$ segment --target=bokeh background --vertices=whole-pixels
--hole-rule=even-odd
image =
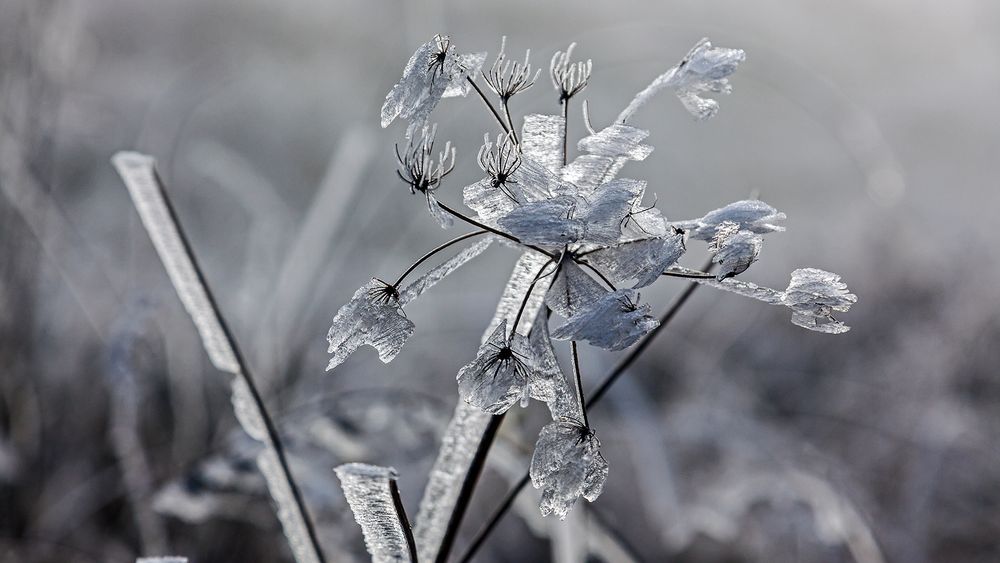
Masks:
[[[495,52],[503,34],[515,59],[528,47],[538,68],[572,40],[595,67],[587,97],[595,124],[607,124],[639,89],[675,62],[701,37],[748,52],[716,119],[698,124],[666,94],[641,111],[634,123],[650,130],[654,155],[623,173],[647,181],[669,219],[686,219],[753,193],[787,213],[787,233],[768,236],[760,261],[742,277],[782,289],[794,267],[813,266],[840,273],[858,298],[846,336],[811,333],[789,324],[788,312],[703,287],[591,417],[612,470],[603,496],[564,523],[538,519],[532,495],[526,493],[477,558],[481,561],[581,560],[589,545],[592,560],[748,561],[981,562],[1000,560],[1000,320],[997,159],[1000,149],[1000,5],[989,1],[638,2],[211,0],[1,0],[0,13],[0,561],[130,561],[139,555],[177,553],[197,562],[290,560],[246,438],[234,424],[225,377],[211,368],[108,158],[122,148],[154,154],[205,271],[281,422],[332,561],[364,559],[363,544],[330,467],[349,460],[396,466],[411,517],[457,396],[453,374],[472,357],[516,255],[498,246],[407,309],[419,330],[393,364],[383,366],[369,348],[326,374],[325,333],[334,311],[371,276],[394,276],[427,249],[448,238],[395,178],[392,149],[403,127],[378,128],[378,108],[412,51],[436,32],[449,33],[461,50]],[[526,465],[546,410],[534,405],[509,418],[466,522],[458,551]],[[434,111],[440,134],[457,144],[459,164],[439,194],[457,204],[462,186],[481,177],[474,158],[484,132],[495,128],[480,100],[448,99]],[[514,99],[514,113],[557,113],[556,97],[544,73],[535,87]],[[666,279],[642,296],[660,310],[685,284]],[[587,350],[582,361],[591,386],[616,358]],[[703,261],[704,247],[690,245],[692,265]],[[570,135],[584,131],[575,108]]]

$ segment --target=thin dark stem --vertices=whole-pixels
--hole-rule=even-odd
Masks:
[[[521,303],[511,329],[511,334],[513,334],[516,330],[520,320],[537,282],[543,277],[543,273],[546,267],[553,262],[551,259],[543,264],[529,286]],[[555,271],[557,273],[559,269],[558,265]],[[561,267],[561,257],[559,264]],[[551,272],[545,276],[551,275]]]
[[[714,279],[717,277],[713,274],[704,272],[680,272],[669,270],[667,270],[662,273],[663,276],[693,279],[705,279],[709,278]]]
[[[500,114],[486,96],[485,94],[470,75],[467,79],[487,106],[503,129],[506,134],[510,134],[511,130]]]
[[[502,100],[502,104],[503,110],[509,129],[514,144],[519,146],[519,141],[517,136],[516,129],[514,126],[509,109],[509,100],[505,98]]]
[[[450,516],[449,521],[435,560],[436,563],[445,563],[451,551],[459,529],[485,465],[486,458],[506,413],[492,416],[484,432],[462,485],[453,511]]]
[[[613,291],[617,291],[616,287],[601,271],[592,265],[585,261],[581,260],[573,260],[576,262],[586,267],[598,275],[603,282]]]
[[[571,343],[571,351],[576,388],[577,397],[581,411],[584,427],[590,429],[589,421],[587,413],[587,405],[583,389],[577,341],[573,340]]]
[[[585,403],[588,408],[596,405],[617,380],[648,347],[659,333],[675,316],[680,309],[689,299],[697,287],[698,283],[691,283],[673,301],[659,319],[660,324],[653,330],[615,366]],[[478,532],[469,547],[460,559],[461,562],[467,562],[472,558],[509,510],[517,496],[527,485],[530,481],[529,473],[525,473],[521,480],[510,489],[501,504],[495,509],[490,518]],[[708,269],[711,265],[710,261],[703,269]]]
[[[562,108],[562,115],[564,122],[564,127],[562,147],[562,160],[563,166],[566,166],[568,161],[568,109],[569,97],[560,98]]]
[[[442,244],[428,252],[406,269],[391,286],[397,289],[404,278],[422,263],[431,257],[440,252],[457,243],[479,235],[485,234],[490,231],[481,228],[481,230],[470,232],[455,238]]]
[[[521,240],[514,236],[484,224],[451,208],[444,203],[439,201],[438,204],[443,210],[451,214],[457,218],[469,224],[497,235],[508,239],[520,245],[540,253],[554,259],[558,256],[534,245],[523,243]]]
[[[403,505],[397,483],[395,479],[389,479],[389,491],[392,498],[395,511],[404,533],[406,540],[411,562],[418,563],[418,554],[415,541],[412,530]]]
[[[303,497],[290,469],[281,438],[260,394],[245,358],[234,335],[224,317],[205,276],[166,190],[165,184],[154,169],[153,176],[169,216],[176,227],[177,233],[185,252],[188,256],[199,282],[204,289],[209,304],[235,357],[239,370],[236,376],[241,378],[246,385],[253,401],[263,421],[268,439],[271,443],[279,462],[280,469],[291,491],[295,505],[304,524],[313,550],[320,563],[326,563],[313,520],[308,510]]]

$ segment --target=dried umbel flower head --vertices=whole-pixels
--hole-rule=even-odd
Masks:
[[[500,50],[491,68],[482,72],[484,79],[492,91],[504,102],[519,93],[524,91],[533,86],[540,72],[540,68],[532,75],[532,70],[529,62],[530,50],[526,50],[524,62],[511,61],[506,58],[505,49],[506,37],[504,36],[501,42]]]
[[[437,128],[436,124],[431,126],[424,126],[419,139],[409,138],[402,153],[397,143],[395,150],[398,164],[397,175],[409,188],[411,194],[419,193],[425,196],[429,212],[444,229],[450,227],[453,223],[452,217],[443,211],[437,201],[434,193],[440,186],[442,179],[454,170],[456,151],[449,140],[435,158],[434,149]]]
[[[479,165],[489,177],[490,187],[501,192],[515,202],[520,202],[516,189],[517,181],[514,176],[521,166],[522,162],[519,150],[511,135],[498,135],[495,143],[491,142],[488,133],[484,137],[484,142],[480,149],[477,157]]]
[[[565,52],[559,51],[552,57],[550,65],[550,75],[554,87],[559,93],[560,102],[566,102],[586,87],[591,76],[592,68],[592,62],[589,58],[586,62],[579,61],[575,63],[571,62],[572,52],[577,44],[571,43]]]

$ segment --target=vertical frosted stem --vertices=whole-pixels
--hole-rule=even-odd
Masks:
[[[303,499],[290,471],[276,427],[268,414],[234,338],[224,320],[156,172],[154,158],[134,152],[122,152],[115,155],[112,161],[127,187],[142,221],[181,301],[196,326],[207,354],[215,367],[234,375],[232,400],[238,420],[248,434],[264,444],[264,449],[258,457],[257,463],[266,480],[269,491],[277,506],[277,514],[297,563],[323,563],[324,559],[314,526],[309,516]]]

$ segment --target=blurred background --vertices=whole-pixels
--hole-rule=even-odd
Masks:
[[[612,470],[603,495],[564,523],[538,518],[535,493],[528,490],[480,553],[478,561],[598,560],[983,562],[1000,560],[1000,346],[1000,250],[994,228],[1000,198],[996,159],[1000,152],[1000,3],[986,1],[696,2],[469,2],[189,0],[0,0],[0,561],[127,561],[140,555],[179,554],[198,562],[291,560],[253,459],[255,445],[237,427],[228,400],[228,377],[212,369],[108,158],[120,149],[154,154],[192,244],[278,419],[332,562],[365,558],[363,542],[330,468],[348,460],[396,466],[405,505],[412,517],[457,396],[454,373],[472,358],[516,256],[498,245],[407,309],[418,331],[392,365],[383,365],[369,348],[328,374],[325,333],[334,312],[371,276],[395,276],[426,250],[449,238],[395,177],[392,149],[404,126],[378,127],[378,108],[414,49],[438,32],[450,34],[460,50],[496,52],[503,34],[515,60],[528,48],[543,73],[535,87],[513,99],[514,114],[558,112],[557,98],[544,72],[553,53],[577,41],[576,58],[593,58],[593,79],[585,92],[596,127],[608,124],[640,88],[678,61],[700,37],[748,52],[716,119],[696,124],[672,95],[659,96],[633,122],[650,131],[654,154],[622,175],[647,180],[667,218],[689,219],[755,192],[788,215],[785,233],[768,236],[760,261],[741,277],[782,290],[792,268],[814,266],[839,273],[858,296],[845,336],[815,334],[791,325],[788,312],[703,287],[591,416]],[[458,551],[523,470],[548,411],[536,404],[509,417],[467,518]],[[459,204],[462,187],[482,177],[474,158],[484,132],[495,128],[480,99],[446,99],[431,117],[458,148],[458,166],[438,195]],[[614,362],[614,355],[584,351],[585,380],[593,386]],[[665,279],[642,295],[659,311],[685,284]],[[570,138],[584,132],[578,107],[571,112]],[[706,249],[692,242],[688,259],[696,266]]]

